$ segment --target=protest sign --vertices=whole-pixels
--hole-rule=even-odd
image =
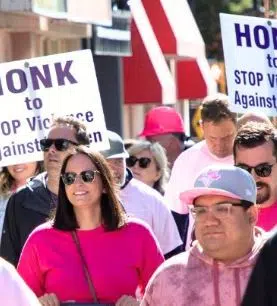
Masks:
[[[1,107],[0,118],[0,166],[27,162],[43,159],[39,144],[39,140],[47,136],[53,118],[60,116],[71,116],[80,120],[86,125],[90,135],[91,147],[96,150],[101,150],[109,148],[109,142],[107,137],[105,121],[92,56],[90,50],[79,51],[42,57],[0,64],[0,103]]]
[[[276,116],[277,112],[277,52],[277,21],[275,20],[255,17],[220,14],[221,28],[227,79],[228,93],[232,105],[231,107],[234,112],[243,113],[250,110],[257,112],[262,112],[269,116]]]

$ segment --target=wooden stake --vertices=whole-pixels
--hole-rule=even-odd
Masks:
[[[265,12],[264,10],[264,16],[265,18],[269,18],[270,14],[270,4],[269,0],[263,0]]]

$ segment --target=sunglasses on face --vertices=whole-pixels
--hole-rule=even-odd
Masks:
[[[252,170],[253,168],[257,176],[262,177],[267,177],[271,175],[272,169],[274,165],[274,164],[263,163],[253,167],[249,166],[245,164],[237,164],[236,166],[247,171],[251,174]]]
[[[74,172],[65,172],[65,173],[61,175],[63,182],[66,185],[70,185],[74,184],[78,176],[79,177],[80,177],[83,182],[86,183],[92,183],[94,180],[97,172],[98,173],[100,172],[97,170],[85,170],[87,171],[83,171],[79,174],[78,174]]]
[[[57,151],[65,151],[69,148],[70,144],[77,145],[79,145],[78,144],[70,140],[64,139],[63,138],[53,139],[47,138],[49,139],[41,139],[40,142],[40,147],[43,152],[47,152],[52,145],[54,144],[55,147]]]
[[[150,165],[151,161],[151,159],[146,157],[137,158],[134,156],[129,156],[131,157],[127,158],[126,163],[128,167],[134,167],[137,162],[138,162],[140,168],[144,168],[144,169],[148,167]]]

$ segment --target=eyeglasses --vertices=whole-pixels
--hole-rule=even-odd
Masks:
[[[233,205],[235,207],[243,207],[247,209],[248,208],[254,204],[252,203],[247,201],[243,201],[240,203],[229,203],[229,202],[217,204],[210,206],[199,206],[189,205],[189,207],[193,217],[198,220],[204,219],[207,216],[208,212],[212,212],[215,217],[219,219],[223,219],[228,218],[231,214]]]
[[[54,144],[55,147],[57,151],[66,151],[69,147],[70,144],[77,145],[79,145],[78,144],[70,140],[61,138],[56,139],[52,139],[48,138],[49,139],[41,139],[40,142],[40,147],[43,152],[47,152],[52,145]]]
[[[249,166],[246,164],[237,164],[236,166],[249,172],[250,174],[252,171],[253,168],[255,172],[259,177],[267,177],[271,175],[272,169],[272,168],[275,164],[262,163],[254,167]]]
[[[129,156],[131,157],[127,158],[126,163],[128,167],[133,167],[138,162],[140,168],[144,168],[144,169],[148,167],[150,165],[151,161],[151,159],[146,157],[137,158],[134,156]]]
[[[85,170],[87,171],[83,171],[79,174],[78,174],[74,172],[67,172],[61,175],[63,183],[66,185],[70,185],[74,184],[78,176],[79,177],[80,177],[84,183],[92,183],[94,180],[97,172],[98,173],[100,172],[97,170]]]

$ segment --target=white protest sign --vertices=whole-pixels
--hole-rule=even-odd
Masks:
[[[53,118],[59,116],[72,116],[82,121],[86,126],[90,135],[91,147],[96,150],[103,150],[109,148],[109,143],[107,135],[105,121],[92,56],[90,50],[79,51],[42,57],[0,64],[0,103],[1,107],[0,118],[0,166],[27,162],[43,159],[39,144],[39,140],[47,136]]]
[[[242,113],[250,110],[258,112],[262,112],[269,116],[276,116],[277,112],[277,44],[277,21],[275,20],[254,17],[220,14],[220,19],[226,69],[228,92],[232,106],[232,111]]]

